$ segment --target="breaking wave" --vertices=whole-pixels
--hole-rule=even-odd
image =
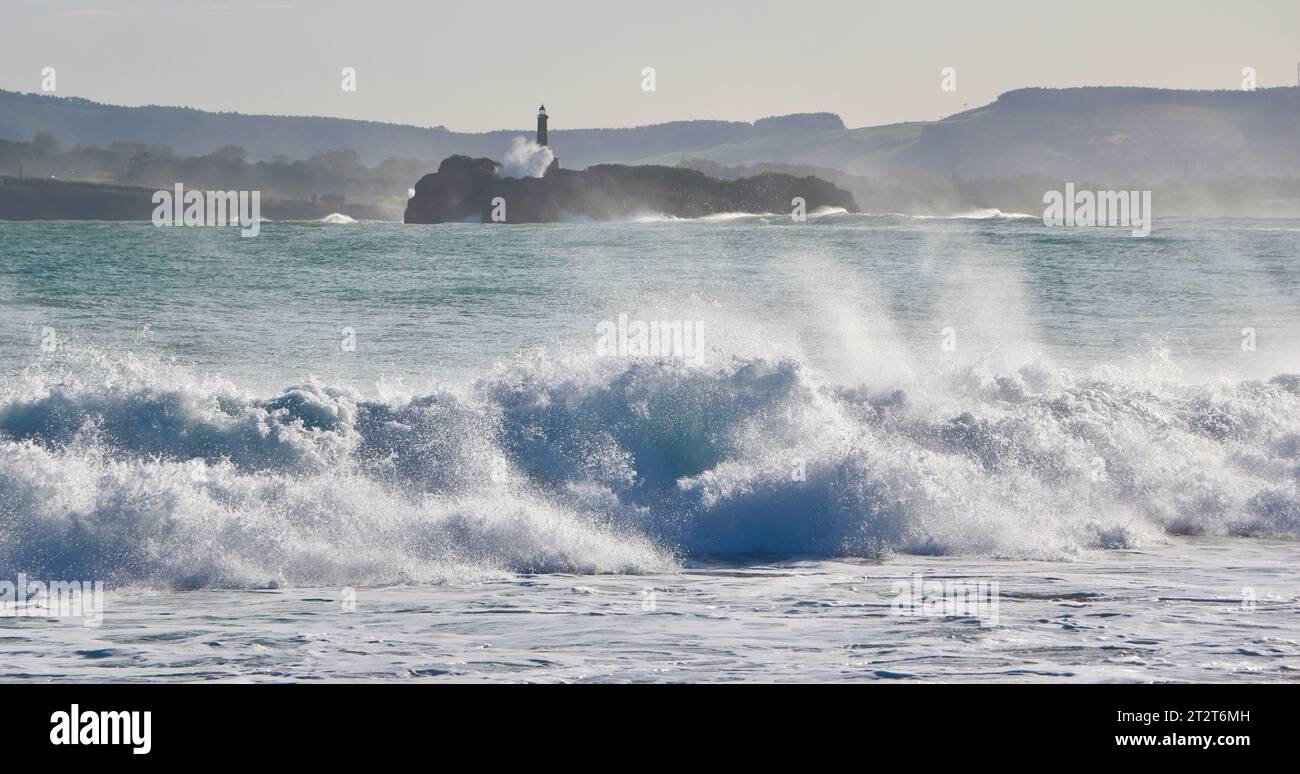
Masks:
[[[1042,216],[1026,213],[1008,213],[995,208],[983,208],[943,215],[921,214],[887,213],[892,216],[916,220],[1040,220]]]
[[[309,382],[263,397],[176,365],[140,357],[84,354],[60,366],[28,369],[0,400],[0,577],[27,574],[173,588],[457,582],[522,573],[652,573],[711,556],[881,556],[895,552],[1059,559],[1087,550],[1136,546],[1179,533],[1300,537],[1300,375],[1195,386],[1111,373],[1072,374],[1036,363],[1003,373],[961,366],[882,390],[831,381],[796,360],[733,359],[705,367],[669,361],[534,357],[467,384],[398,399],[367,399],[348,389]]]
[[[506,153],[498,173],[501,178],[523,178],[528,177],[539,178],[544,176],[554,159],[553,150],[521,136],[514,138],[511,147]]]

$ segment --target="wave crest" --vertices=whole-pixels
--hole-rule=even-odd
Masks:
[[[525,362],[468,385],[401,400],[373,400],[347,389],[308,382],[264,399],[175,367],[107,358],[82,379],[37,372],[0,402],[0,574],[29,573],[171,587],[460,581],[523,572],[656,572],[712,555],[877,556],[895,551],[1058,559],[1089,549],[1135,546],[1174,534],[1300,536],[1300,376],[1195,386],[1112,374],[1074,375],[1036,365],[994,374],[966,366],[886,389],[832,383],[795,360],[736,359],[710,369],[671,361]]]

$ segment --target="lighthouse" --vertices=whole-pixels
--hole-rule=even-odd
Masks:
[[[548,115],[544,104],[538,108],[537,119],[536,144],[541,147],[548,148],[547,153],[552,157],[544,174],[560,168],[559,158],[549,151],[548,134],[547,128],[548,120]]]

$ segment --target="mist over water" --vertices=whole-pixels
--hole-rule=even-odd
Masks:
[[[1300,307],[1299,232],[1290,221],[1160,221],[1152,237],[1136,240],[1103,230],[1063,231],[1020,218],[931,219],[828,213],[802,224],[757,215],[720,222],[417,227],[271,223],[252,241],[206,229],[155,230],[138,224],[6,225],[0,247],[16,259],[0,279],[5,295],[0,381],[0,576],[21,570],[59,577],[104,577],[119,585],[180,587],[464,582],[521,573],[659,573],[715,557],[877,557],[903,553],[1065,560],[1083,551],[1151,545],[1181,534],[1300,537]],[[702,321],[703,361],[595,356],[596,326],[623,313],[642,320]],[[58,351],[40,351],[43,328],[57,331]],[[355,351],[339,348],[343,328],[354,331]],[[1255,351],[1241,348],[1245,327],[1255,329]]]

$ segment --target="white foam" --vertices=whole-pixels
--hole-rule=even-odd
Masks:
[[[511,148],[505,154],[497,176],[504,178],[543,177],[554,159],[554,155],[550,148],[529,140],[521,136],[514,138]]]
[[[653,572],[671,568],[679,558],[730,555],[872,556],[896,551],[1061,559],[1089,549],[1140,546],[1173,534],[1300,536],[1300,377],[1191,385],[1131,369],[1077,375],[1034,362],[1008,371],[974,363],[928,368],[914,362],[872,382],[812,369],[796,360],[714,359],[705,367],[673,361],[525,358],[459,389],[370,401],[347,389],[308,382],[262,398],[181,367],[135,357],[83,353],[60,370],[33,369],[0,400],[0,491],[4,491],[0,576],[19,571],[159,586],[254,586],[272,584],[366,584],[473,579],[522,572]]]

